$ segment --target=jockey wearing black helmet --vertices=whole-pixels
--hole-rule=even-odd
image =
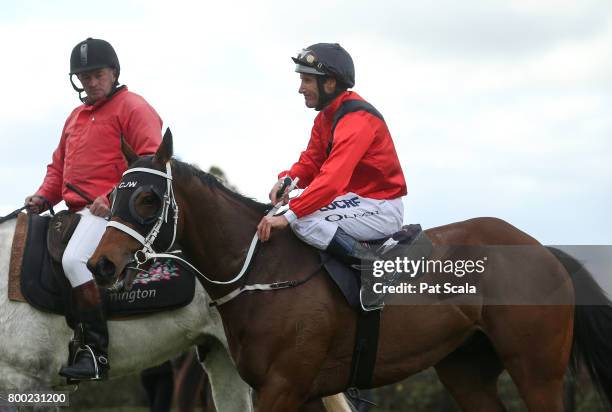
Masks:
[[[114,73],[114,81],[109,95],[116,91],[119,84],[118,80],[120,73],[120,64],[116,53],[111,44],[106,41],[101,39],[88,38],[77,44],[73,49],[70,58],[70,71],[69,75],[72,86],[79,94],[79,99],[85,103],[86,99],[82,98],[80,94],[86,90],[76,85],[73,80],[73,76],[98,69],[107,68],[113,69]]]
[[[353,87],[355,83],[355,73],[354,64],[352,59],[348,52],[337,43],[319,43],[310,46],[299,53],[297,57],[291,57],[296,64],[295,72],[316,75],[317,82],[319,93],[319,98],[315,108],[318,112],[323,108],[343,91]],[[332,92],[326,92],[324,84],[328,78],[334,78],[336,81],[336,89]]]
[[[268,240],[272,229],[283,228],[289,224],[296,235],[308,244],[331,253],[344,260],[372,260],[380,258],[372,250],[362,245],[360,241],[383,238],[401,229],[403,221],[403,206],[401,198],[407,191],[402,169],[390,134],[382,115],[356,93],[348,90],[355,85],[355,68],[350,54],[337,43],[317,43],[299,52],[298,56],[292,58],[301,81],[299,91],[304,97],[306,106],[320,112],[315,119],[309,143],[297,162],[289,169],[280,173],[270,193],[270,199],[276,205],[278,191],[286,177],[299,178],[298,187],[304,189],[303,193],[289,202],[289,210],[282,216],[264,217],[258,226],[258,234],[262,241]],[[284,193],[281,200],[288,202],[288,194]]]
[[[39,213],[45,210],[46,201],[53,206],[63,200],[70,210],[81,216],[62,257],[62,267],[71,287],[71,309],[74,313],[69,318],[69,324],[75,328],[75,337],[70,346],[70,358],[68,364],[60,369],[60,375],[74,381],[106,379],[110,367],[108,353],[109,337],[105,310],[99,290],[86,264],[104,233],[110,210],[108,195],[119,181],[127,166],[121,150],[120,136],[140,155],[155,153],[161,141],[161,119],[152,107],[140,96],[119,85],[118,80],[120,69],[119,61],[113,47],[105,40],[89,38],[76,44],[70,55],[70,81],[83,103],[73,110],[66,121],[57,147],[47,168],[47,173],[41,186],[33,195],[27,197],[25,202],[30,212]],[[74,80],[75,75],[83,87],[78,87]],[[77,187],[77,192],[69,187]]]

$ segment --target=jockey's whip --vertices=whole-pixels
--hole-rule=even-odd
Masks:
[[[72,184],[68,182],[64,183],[68,189],[76,193],[90,205],[93,204],[93,200],[92,200],[82,191]]]
[[[22,211],[27,208],[27,205],[25,205],[15,210],[9,214],[0,218],[0,224],[17,217],[21,211]]]
[[[299,177],[297,177],[292,181],[290,177],[285,177],[281,186],[277,192],[277,198],[284,193],[288,186],[288,193],[295,189],[299,181]],[[277,213],[277,212],[283,205],[283,199],[277,202],[274,206],[265,216],[271,216]]]
[[[0,224],[17,217],[20,213],[22,211],[28,208],[28,205],[25,205],[2,217],[0,217]],[[41,198],[43,203],[43,207],[46,207],[49,211],[52,217],[55,213],[51,204],[44,196],[36,195],[37,197]],[[30,213],[30,211],[27,212]]]

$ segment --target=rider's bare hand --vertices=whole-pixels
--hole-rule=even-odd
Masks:
[[[257,227],[257,232],[259,239],[263,242],[269,240],[271,231],[273,229],[281,229],[285,227],[289,224],[287,220],[284,216],[264,216],[260,222]]]
[[[275,183],[271,190],[269,194],[269,197],[272,203],[272,205],[276,205],[281,199],[277,199],[277,193],[278,191],[281,187],[283,183],[283,179],[281,179]],[[286,205],[289,201],[289,187],[287,187],[284,192],[282,198],[283,203],[281,204]]]
[[[38,214],[44,211],[44,201],[42,197],[37,195],[32,195],[27,197],[26,198],[24,203],[27,207],[27,210],[32,213]]]
[[[110,206],[109,202],[107,198],[103,196],[98,196],[91,205],[88,206],[88,207],[93,215],[105,218],[110,216]]]

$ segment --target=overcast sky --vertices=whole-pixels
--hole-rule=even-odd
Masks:
[[[315,42],[340,42],[352,55],[356,65],[356,91],[383,113],[393,136],[410,191],[405,200],[405,220],[431,227],[478,216],[498,216],[548,244],[612,244],[612,225],[610,217],[612,166],[612,94],[612,3],[608,0],[526,0],[406,1],[213,2],[125,1],[82,2],[2,1],[0,17],[0,77],[3,81],[0,117],[4,157],[0,166],[0,215],[15,208],[39,186],[67,115],[79,102],[68,81],[69,54],[74,45],[89,36],[107,39],[114,45],[122,65],[121,80],[155,107],[174,134],[176,155],[205,169],[218,164],[243,194],[265,201],[278,172],[292,165],[306,145],[315,112],[304,107],[290,55]]]

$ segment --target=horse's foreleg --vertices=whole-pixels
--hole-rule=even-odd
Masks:
[[[299,386],[294,382],[278,379],[278,381],[283,383],[264,385],[258,393],[256,412],[273,411],[285,411],[290,412],[294,411],[305,412],[325,411],[330,412],[351,412],[350,407],[343,394],[339,394],[327,397],[322,399],[318,398],[308,401],[304,398],[304,394],[296,391]]]
[[[310,401],[309,401],[302,406],[299,410],[299,412],[325,412],[326,410],[324,403],[321,399],[314,399]]]
[[[351,412],[351,408],[348,402],[346,396],[342,393],[340,393],[335,395],[329,396],[322,399],[326,412]]]
[[[214,402],[217,410],[222,411],[253,411],[250,387],[244,382],[238,373],[234,364],[224,346],[216,340],[210,347],[203,360],[203,366],[209,376],[212,392]]]
[[[285,381],[284,383],[272,384],[264,385],[258,392],[258,396],[255,411],[258,412],[296,412],[301,411],[303,406],[306,404],[305,400],[296,390],[295,385],[290,382]]]

